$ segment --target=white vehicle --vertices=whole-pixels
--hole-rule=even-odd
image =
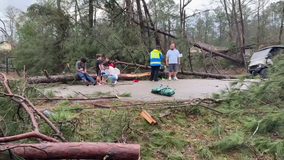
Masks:
[[[284,45],[276,45],[272,46],[268,46],[270,47],[263,48],[254,53],[253,54],[249,62],[248,69],[248,73],[255,75],[260,74],[263,78],[267,78],[267,71],[269,66],[273,65],[273,63],[272,58],[277,54],[279,50],[284,49]]]

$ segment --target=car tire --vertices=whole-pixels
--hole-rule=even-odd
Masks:
[[[269,69],[265,68],[261,70],[260,73],[261,77],[264,78],[268,78],[267,71]]]

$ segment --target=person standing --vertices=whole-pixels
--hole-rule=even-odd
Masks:
[[[156,46],[156,50],[155,48],[149,55],[150,59],[151,72],[150,81],[158,81],[158,77],[159,71],[161,64],[161,62],[163,58],[163,56],[160,50],[160,46]]]
[[[173,42],[170,46],[170,50],[167,51],[166,58],[166,65],[169,66],[169,75],[168,80],[172,80],[172,74],[174,78],[174,80],[178,80],[177,75],[178,69],[178,65],[180,65],[180,58],[179,54],[180,55],[179,51],[175,48],[175,44]]]
[[[81,60],[76,62],[76,67],[77,75],[85,82],[87,86],[89,85],[89,81],[94,85],[95,85],[95,81],[87,72],[87,62],[86,58],[81,58]]]
[[[103,69],[102,64],[103,63],[102,56],[101,54],[97,54],[96,57],[97,58],[96,61],[95,65],[96,69],[97,77],[97,84],[100,85],[101,84],[102,76],[101,70]]]

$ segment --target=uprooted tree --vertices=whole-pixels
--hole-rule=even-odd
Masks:
[[[38,159],[83,159],[119,159],[123,160],[127,159],[131,160],[135,160],[139,159],[140,151],[140,145],[136,144],[127,144],[105,143],[77,142],[67,142],[67,140],[61,132],[54,123],[49,120],[44,114],[35,107],[31,101],[24,96],[14,94],[9,86],[9,84],[5,74],[1,73],[0,79],[3,87],[0,92],[1,97],[8,97],[19,105],[19,109],[23,108],[28,118],[31,123],[31,131],[25,133],[21,133],[14,135],[10,135],[7,126],[3,127],[0,125],[1,136],[0,139],[0,155],[7,151],[9,152],[11,157],[15,156],[19,156],[27,159],[31,158]],[[40,132],[40,125],[38,121],[42,121],[50,127],[55,133],[50,133],[50,135],[46,135]],[[38,141],[38,143],[22,143],[26,141],[26,139],[31,139],[31,142]],[[23,115],[18,112],[18,116],[24,121]],[[5,117],[1,117],[1,122],[5,122]],[[16,141],[20,141],[20,143],[13,143]],[[6,115],[10,113],[8,111]]]

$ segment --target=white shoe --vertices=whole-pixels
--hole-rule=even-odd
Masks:
[[[171,81],[172,79],[173,78],[169,77],[168,80]]]
[[[117,81],[116,81],[114,82],[113,83],[113,84],[117,84]]]
[[[179,79],[177,77],[173,77],[175,78],[173,79],[177,81]]]

